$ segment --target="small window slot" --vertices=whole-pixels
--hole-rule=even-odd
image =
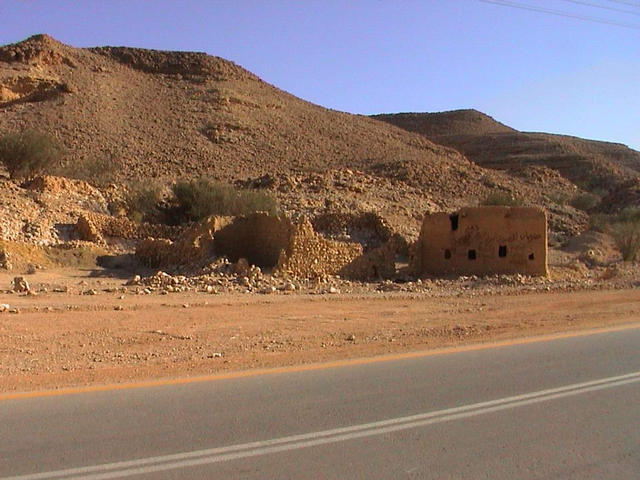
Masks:
[[[451,230],[454,231],[458,229],[459,223],[459,215],[457,214],[451,214],[449,218],[450,218],[451,226]]]
[[[449,249],[445,249],[444,252],[444,258],[448,260],[449,258],[450,260],[452,255],[450,250]]]
[[[500,247],[499,245],[498,256],[501,257],[506,257],[507,255],[507,246],[503,245],[501,245]]]
[[[534,260],[535,258],[534,253],[530,253],[532,254],[529,254],[528,259],[530,260]]]
[[[475,260],[476,258],[476,250],[474,249],[472,249],[468,251],[468,259],[471,260]]]

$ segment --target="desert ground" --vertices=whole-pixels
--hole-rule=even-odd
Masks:
[[[618,278],[577,282],[558,280],[528,279],[510,280],[508,285],[495,285],[490,279],[474,278],[426,281],[416,284],[372,284],[347,293],[327,293],[322,290],[260,294],[181,292],[162,295],[126,284],[126,279],[100,275],[109,272],[92,269],[52,269],[27,276],[33,294],[1,293],[0,301],[7,310],[0,314],[0,392],[11,393],[75,386],[138,382],[147,380],[195,376],[233,371],[304,364],[456,346],[539,335],[615,326],[640,321],[640,295],[630,266],[626,273],[618,272]],[[1,274],[0,285],[11,285],[12,275]]]

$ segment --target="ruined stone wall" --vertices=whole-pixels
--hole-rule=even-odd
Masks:
[[[359,214],[339,212],[330,212],[317,215],[311,221],[315,231],[331,238],[336,238],[347,237],[351,241],[362,243],[366,247],[378,247],[388,241],[393,236],[393,230],[387,223],[384,218],[373,212],[359,213]]]
[[[143,239],[149,237],[175,240],[185,231],[185,227],[169,226],[160,224],[138,223],[132,221],[125,217],[120,216],[116,217],[102,214],[86,212],[79,216],[76,226],[76,232],[81,240],[97,242],[102,243],[107,237],[127,239]]]
[[[214,256],[224,256],[234,263],[245,258],[249,264],[267,268],[275,267],[280,273],[301,278],[313,278],[337,275],[353,279],[366,280],[392,277],[395,273],[395,260],[398,244],[393,236],[387,242],[366,252],[360,243],[330,240],[315,232],[310,222],[306,220],[294,225],[287,217],[275,217],[261,212],[244,217],[212,217],[187,231],[177,240],[147,238],[139,241],[136,250],[136,257],[144,265],[156,268],[187,265]]]
[[[301,278],[315,278],[341,274],[346,266],[362,255],[363,249],[359,243],[352,243],[329,240],[316,233],[308,220],[304,220],[296,225],[286,249],[282,253],[278,263],[278,269],[281,273]]]
[[[389,240],[380,246],[368,250],[341,269],[340,275],[344,277],[359,280],[376,280],[393,278],[396,274],[396,258],[398,254],[406,248],[406,240],[402,237],[398,235],[393,235]]]
[[[230,261],[235,262],[241,258],[246,258],[251,264],[266,268],[271,268],[277,265],[281,252],[288,247],[293,230],[293,225],[287,217],[273,216],[263,213],[257,213],[246,216],[237,217],[229,224],[215,233],[213,245],[216,256],[226,256]]]
[[[227,226],[233,221],[232,217],[211,216],[196,225],[184,230],[183,234],[175,242],[165,238],[144,238],[137,243],[135,255],[139,262],[144,265],[157,268],[162,267],[187,265],[211,257],[214,253],[214,238],[217,232]]]
[[[467,275],[508,274],[518,273],[537,276],[547,276],[547,221],[545,211],[537,208],[496,206],[488,207],[464,208],[453,214],[441,213],[427,214],[424,219],[412,262],[412,268],[418,274],[463,274]]]

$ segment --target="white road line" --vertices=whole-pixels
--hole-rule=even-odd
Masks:
[[[505,410],[604,389],[612,388],[640,381],[640,371],[629,374],[580,383],[484,402],[419,414],[346,427],[229,446],[208,449],[77,468],[2,478],[1,480],[50,480],[63,478],[79,480],[98,480],[118,478],[167,470],[215,463],[345,441],[388,433]]]

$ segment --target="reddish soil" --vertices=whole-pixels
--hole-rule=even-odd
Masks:
[[[73,294],[42,294],[35,297],[0,295],[0,302],[9,302],[20,309],[18,314],[0,313],[0,392],[28,391],[82,385],[127,382],[152,379],[191,376],[247,369],[301,364],[419,350],[628,323],[640,321],[640,291],[624,289],[557,293],[521,293],[511,296],[470,294],[435,298],[419,294],[395,293],[334,296],[316,295],[249,296],[237,295],[206,296],[190,293],[162,296],[128,296],[121,300],[119,293],[104,294],[99,297]]]

